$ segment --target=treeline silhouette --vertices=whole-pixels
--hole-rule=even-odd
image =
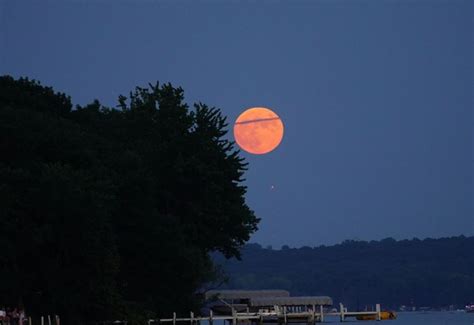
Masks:
[[[287,289],[294,295],[328,295],[333,297],[335,303],[342,302],[352,308],[365,308],[365,306],[380,303],[387,307],[397,308],[403,305],[419,307],[446,307],[453,304],[459,308],[474,300],[474,237],[458,237],[421,240],[417,239],[396,241],[390,238],[379,241],[357,241],[349,240],[337,245],[330,246],[291,248],[284,246],[279,250],[264,248],[257,244],[247,244],[242,252],[242,261],[230,260],[226,262],[218,255],[214,256],[217,263],[221,263],[228,274],[229,279],[226,288],[267,289]]]
[[[238,256],[240,248],[256,229],[258,220],[244,202],[246,188],[240,184],[247,165],[225,136],[227,129],[226,119],[219,110],[199,103],[190,108],[184,102],[183,90],[168,84],[137,88],[127,96],[119,96],[117,109],[104,107],[97,101],[85,106],[73,107],[70,97],[34,81],[3,76],[0,81],[0,305],[7,306],[23,305],[28,315],[59,314],[64,324],[79,324],[92,320],[128,319],[130,323],[141,323],[149,317],[168,316],[173,312],[195,310],[201,302],[196,294],[208,283],[220,279],[220,271],[213,265],[209,252],[219,251],[228,257]]]

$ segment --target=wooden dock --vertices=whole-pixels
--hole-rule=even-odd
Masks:
[[[173,325],[182,325],[186,323],[190,325],[197,325],[203,322],[207,322],[212,325],[216,322],[222,321],[223,323],[227,322],[233,325],[238,325],[243,323],[250,324],[276,323],[281,325],[291,323],[305,323],[310,324],[321,323],[325,321],[325,316],[338,317],[340,322],[344,322],[347,318],[354,318],[358,316],[367,316],[372,317],[378,321],[382,320],[380,304],[376,305],[375,311],[349,311],[341,303],[337,312],[324,312],[323,306],[319,306],[319,311],[314,305],[312,309],[304,311],[287,310],[287,308],[277,308],[267,311],[263,310],[256,312],[248,312],[239,313],[234,311],[231,315],[213,315],[212,309],[207,317],[196,316],[191,311],[189,317],[178,318],[174,312],[172,318],[152,319],[148,320],[148,325],[170,323]]]

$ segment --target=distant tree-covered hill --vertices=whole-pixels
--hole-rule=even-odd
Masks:
[[[414,306],[443,306],[454,305],[461,306],[470,301],[474,301],[474,237],[459,237],[421,240],[417,239],[397,241],[390,238],[379,241],[346,241],[338,245],[330,246],[291,248],[283,246],[281,250],[266,249],[257,244],[249,244],[244,247],[241,261],[233,260],[225,261],[217,255],[216,260],[222,264],[229,277],[226,287],[231,288],[264,289],[287,289],[294,295],[328,295],[334,298],[334,303],[342,302],[354,308],[362,308],[366,305],[381,303],[387,307],[396,307],[401,305]]]

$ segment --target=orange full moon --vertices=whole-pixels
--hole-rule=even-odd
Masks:
[[[265,154],[275,149],[280,143],[283,137],[284,127],[280,117],[270,109],[262,107],[254,107],[246,110],[238,117],[234,125],[234,137],[238,145],[244,150],[253,154]]]

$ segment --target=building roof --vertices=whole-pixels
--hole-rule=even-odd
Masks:
[[[285,290],[210,290],[205,293],[205,298],[206,300],[216,296],[221,299],[237,300],[242,299],[264,298],[277,297],[289,297],[289,292]]]
[[[270,297],[254,297],[250,299],[250,306],[260,307],[267,306],[275,306],[273,305],[282,306],[307,306],[318,305],[329,306],[333,304],[331,297],[325,296],[318,296],[296,297],[282,296],[278,297]]]

